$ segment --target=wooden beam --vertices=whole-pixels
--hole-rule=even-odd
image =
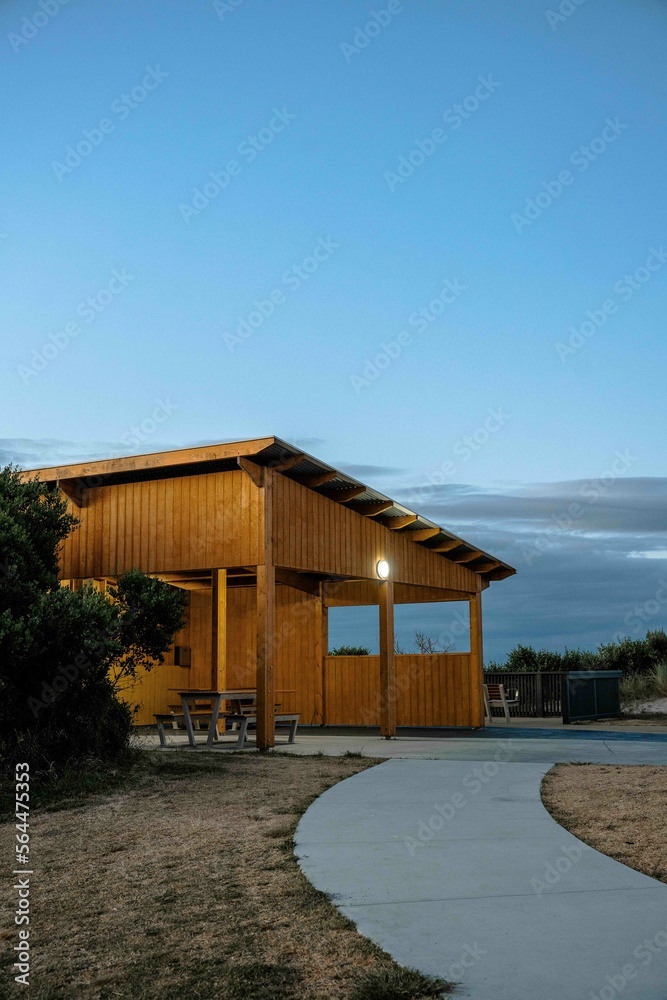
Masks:
[[[297,455],[290,456],[281,460],[277,460],[269,462],[269,467],[275,471],[282,472],[288,471],[301,462],[307,457],[302,453],[298,453]]]
[[[311,595],[320,595],[320,578],[312,574],[302,573],[288,569],[275,567],[275,578],[276,584],[282,584]]]
[[[486,574],[486,579],[492,581],[498,581],[506,579],[516,573],[515,569],[509,566],[501,565],[498,569],[492,570]]]
[[[431,547],[431,551],[438,553],[445,553],[457,548],[463,544],[459,539],[452,539],[443,542],[435,546]]]
[[[263,751],[275,746],[275,685],[274,664],[276,643],[275,624],[275,569],[273,563],[273,472],[267,468],[265,472],[263,495],[264,542],[263,547],[263,564],[257,565],[257,583],[256,587],[257,603],[256,681],[257,695],[257,713],[256,736],[257,748]]]
[[[314,706],[313,723],[321,725],[326,723],[325,710],[325,658],[328,653],[328,611],[324,604],[323,594],[324,584],[320,582],[318,590],[318,598],[316,606],[315,635],[315,666],[314,689]]]
[[[392,530],[399,530],[415,522],[418,518],[418,514],[410,514],[402,516],[389,518],[384,519],[382,523]]]
[[[325,484],[335,478],[339,474],[334,470],[329,470],[320,473],[300,478],[299,483],[309,488],[314,488]]]
[[[344,503],[352,500],[366,492],[367,488],[366,486],[362,485],[338,490],[333,493],[327,495],[329,499]]]
[[[80,485],[76,481],[67,479],[56,480],[56,486],[79,508],[84,507],[84,492]]]
[[[170,572],[149,574],[154,578],[171,585],[179,587],[194,586],[200,586],[205,589],[211,589],[211,578],[210,571],[206,571],[200,575],[196,572],[190,573],[172,573]]]
[[[276,442],[273,437],[192,448],[180,449],[171,451],[82,463],[67,466],[53,467],[24,471],[23,475],[27,478],[37,478],[41,481],[49,481],[87,477],[94,477],[131,471],[133,472],[173,466],[182,466],[195,463],[220,460],[258,454]]]
[[[419,529],[409,532],[406,536],[411,540],[417,542],[422,542],[427,540],[440,534],[442,530],[438,527],[430,527],[423,529]]]
[[[478,593],[469,599],[470,619],[470,647],[471,657],[470,698],[470,713],[473,726],[484,726],[483,686],[484,677],[483,672],[483,655],[482,610],[481,594]]]
[[[393,582],[389,580],[380,581],[379,590],[380,674],[380,711],[381,735],[386,738],[390,738],[396,735],[396,702],[394,622]]]
[[[244,457],[239,457],[237,460],[238,466],[251,478],[255,485],[261,488],[264,486],[265,468]]]
[[[212,690],[224,690],[227,685],[227,573],[225,569],[215,568],[211,571],[212,587],[211,591],[212,609]]]
[[[475,572],[480,573],[488,572],[495,569],[501,565],[500,561],[496,560],[489,560],[471,567]]]
[[[394,502],[391,500],[387,500],[363,505],[363,507],[358,512],[370,517],[372,517],[382,513],[394,506]]]
[[[465,552],[460,555],[452,555],[450,558],[455,562],[459,564],[465,564],[474,561],[485,554],[479,550],[475,550],[471,552]]]
[[[379,580],[351,580],[341,584],[324,583],[324,596],[325,606],[334,607],[379,605]],[[476,590],[476,579],[468,591],[454,589],[438,588],[398,583],[394,583],[394,605],[456,601],[467,601]]]

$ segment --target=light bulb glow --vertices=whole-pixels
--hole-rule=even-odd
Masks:
[[[388,579],[390,570],[389,563],[384,559],[380,559],[376,565],[376,570],[378,577],[382,580]]]

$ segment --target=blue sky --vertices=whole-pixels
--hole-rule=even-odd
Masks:
[[[477,0],[375,3],[296,0],[208,2],[9,0],[0,11],[4,152],[0,166],[0,316],[4,332],[2,455],[28,464],[276,433],[336,465],[363,467],[366,479],[517,565],[519,576],[492,588],[487,598],[487,651],[497,657],[519,640],[557,647],[606,641],[641,602],[652,601],[667,570],[664,554],[664,321],[667,283],[665,154],[667,7],[648,0],[587,0],[579,4],[526,0],[507,5]],[[566,529],[553,526],[572,502],[583,508]],[[595,500],[580,493],[615,469]],[[666,617],[661,606],[642,626],[663,626]]]

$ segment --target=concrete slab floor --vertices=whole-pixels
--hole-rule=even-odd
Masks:
[[[549,763],[566,762],[632,764],[667,764],[667,735],[593,732],[567,732],[492,728],[474,733],[459,730],[455,735],[439,736],[402,736],[386,741],[374,731],[359,731],[334,735],[330,731],[321,729],[299,730],[295,744],[285,744],[285,734],[278,735],[277,752],[311,755],[315,754],[336,755],[347,753],[359,753],[370,757],[443,760],[508,760],[527,763]],[[155,749],[159,745],[156,731],[149,729],[135,730],[134,744]],[[203,731],[197,738],[202,741],[194,752],[229,752],[235,750],[235,741],[231,733],[224,743],[209,750],[204,745],[205,735]],[[168,739],[172,746],[190,751],[184,731],[169,731]],[[244,752],[255,751],[251,744]]]
[[[486,761],[394,759],[346,780],[324,793],[304,814],[296,833],[296,852],[304,873],[367,935],[391,953],[401,963],[460,983],[456,995],[482,1000],[664,1000],[667,996],[667,887],[596,852],[560,827],[545,810],[540,799],[540,780],[552,764],[519,762],[488,757]]]

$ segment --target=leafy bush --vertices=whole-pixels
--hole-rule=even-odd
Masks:
[[[626,675],[650,672],[660,663],[667,661],[667,636],[663,630],[648,631],[644,639],[632,639],[627,637],[618,642],[601,644],[596,652],[577,649],[570,650],[566,648],[563,653],[519,645],[510,651],[505,663],[489,662],[486,666],[486,671],[529,672],[587,670],[601,669],[608,670],[620,670]]]
[[[58,494],[37,481],[22,481],[17,470],[8,467],[0,471],[0,550],[5,557],[0,569],[0,761],[6,764],[19,760],[28,762],[34,771],[62,772],[65,768],[95,762],[110,763],[120,758],[128,748],[133,712],[116,695],[115,682],[134,673],[139,667],[161,662],[182,622],[187,594],[133,570],[120,578],[111,600],[88,586],[74,592],[61,587],[58,580],[58,547],[77,524]]]
[[[337,647],[330,651],[329,655],[336,656],[361,656],[370,655],[370,649],[363,646],[341,645],[343,646]]]

